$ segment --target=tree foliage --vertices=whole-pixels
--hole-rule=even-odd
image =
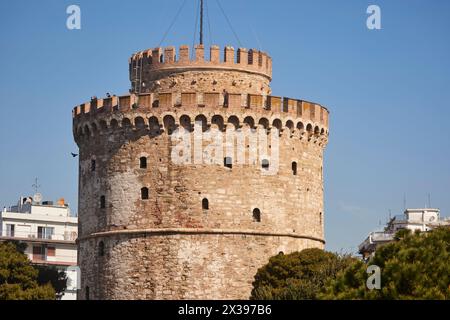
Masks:
[[[430,232],[422,233],[401,232],[396,234],[397,241],[379,247],[375,253],[374,257],[366,264],[359,262],[352,265],[327,286],[326,292],[320,297],[326,299],[450,299],[450,228],[439,228]],[[366,272],[368,265],[378,265],[381,269],[381,289],[367,290],[366,283],[368,276]]]
[[[55,291],[57,300],[62,297],[67,286],[67,276],[65,271],[59,270],[55,267],[49,266],[37,266],[35,267],[38,271],[38,275],[37,280],[38,284],[43,285],[50,283]]]
[[[8,240],[7,243],[9,243],[13,244],[18,252],[25,253],[25,252],[27,248],[27,243],[21,241],[13,240]]]
[[[286,255],[282,254],[270,258],[269,263],[258,270],[253,283],[253,287],[251,299],[266,300],[288,300],[311,299],[317,299],[326,282],[336,277],[337,273],[345,268],[355,260],[347,255],[342,256],[329,252],[324,251],[320,249],[312,248]]]
[[[25,254],[19,251],[18,250],[16,245],[12,243],[0,243],[0,300],[48,300],[55,299],[55,292],[50,283],[43,285],[39,285],[37,281],[38,271],[32,266],[30,261]]]

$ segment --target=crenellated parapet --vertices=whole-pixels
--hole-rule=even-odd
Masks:
[[[173,88],[191,86],[198,91],[214,90],[221,91],[225,89],[233,91],[235,86],[241,89],[253,86],[252,92],[259,93],[264,91],[270,93],[269,84],[272,78],[272,59],[267,53],[254,49],[240,48],[236,50],[232,46],[227,46],[221,51],[219,47],[214,45],[209,48],[207,56],[204,45],[197,45],[192,53],[189,46],[180,46],[177,53],[176,47],[157,48],[145,50],[133,54],[129,60],[129,72],[132,85],[132,92],[140,93],[151,91],[169,91]],[[242,77],[242,73],[246,74],[248,78]]]
[[[209,48],[209,57],[206,57],[204,45],[196,45],[194,49],[194,54],[191,56],[190,46],[184,45],[179,48],[177,56],[176,48],[172,46],[164,48],[155,48],[137,52],[130,57],[130,78],[134,77],[132,71],[134,67],[142,67],[149,71],[159,71],[177,68],[184,68],[193,69],[202,68],[233,69],[262,75],[270,79],[272,78],[272,59],[267,53],[254,49],[247,50],[246,48],[240,48],[236,50],[230,46],[226,46],[221,53],[219,46],[213,45]]]
[[[237,128],[247,126],[254,128],[261,126],[269,130],[275,127],[281,132],[285,131],[291,132],[291,136],[297,136],[317,142],[325,146],[328,135],[328,125],[329,111],[324,107],[318,104],[301,100],[271,96],[244,94],[228,94],[227,97],[218,93],[200,93],[190,92],[172,93],[133,94],[122,96],[115,96],[102,99],[95,99],[73,108],[74,132],[75,137],[89,136],[103,129],[127,127],[138,129],[144,128],[161,132],[170,132],[173,128],[181,125],[187,118],[192,128],[196,120],[201,119],[206,127],[216,124],[222,130],[226,130],[228,123]]]

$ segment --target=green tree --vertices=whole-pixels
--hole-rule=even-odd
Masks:
[[[59,270],[55,267],[49,266],[37,266],[35,267],[38,271],[37,281],[39,285],[44,285],[50,283],[55,291],[57,300],[62,297],[67,286],[67,276],[65,271]]]
[[[282,254],[270,258],[269,263],[258,270],[253,283],[253,288],[250,299],[257,300],[286,300],[317,299],[326,282],[336,277],[337,273],[353,263],[355,259],[347,255],[342,256],[329,252],[324,251],[320,249],[312,248],[286,255]]]
[[[26,253],[25,252],[28,246],[27,245],[25,242],[14,240],[8,240],[7,243],[9,243],[13,244],[16,248],[16,250],[22,253]]]
[[[352,265],[327,286],[326,292],[320,297],[326,299],[450,299],[450,228],[439,228],[430,232],[424,233],[412,233],[403,231],[396,234],[397,241],[379,247],[374,256],[367,264],[360,262]],[[381,268],[381,289],[367,290],[366,283],[368,276],[366,272],[368,265],[376,265]]]
[[[0,300],[51,300],[55,299],[55,292],[50,283],[43,285],[39,285],[37,281],[38,271],[31,264],[31,263],[25,254],[17,250],[16,244],[10,243],[0,243]]]

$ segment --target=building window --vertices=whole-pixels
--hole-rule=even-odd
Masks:
[[[90,290],[89,286],[86,286],[85,291],[85,298],[86,300],[90,300]]]
[[[104,242],[102,241],[99,242],[98,250],[99,256],[103,257],[105,253],[104,249],[105,250]]]
[[[292,171],[293,175],[297,175],[297,162],[292,162]]]
[[[54,228],[52,227],[39,227],[38,225],[38,238],[41,239],[47,239],[51,240],[54,233]]]
[[[147,187],[143,187],[142,189],[141,187],[141,199],[144,200],[148,200],[149,198],[149,189]]]
[[[33,262],[46,261],[44,252],[45,248],[42,246],[33,246],[33,254],[32,258]]]
[[[209,210],[209,202],[207,198],[204,198],[202,201],[202,209],[205,210]]]
[[[15,235],[15,225],[13,224],[6,224],[6,236],[9,237],[14,237]]]
[[[253,211],[253,221],[256,222],[261,222],[261,213],[259,209],[257,208],[256,207]]]
[[[232,167],[232,158],[230,157],[225,157],[224,160],[224,166],[231,169]]]
[[[92,159],[91,162],[91,170],[92,172],[96,171],[96,160]]]
[[[101,196],[100,199],[100,209],[105,209],[106,207],[106,200],[105,196]]]
[[[269,160],[267,159],[263,159],[261,163],[262,168],[266,170],[270,169],[269,168]]]
[[[140,160],[140,168],[143,169],[147,169],[147,158],[145,157],[141,157]]]
[[[47,256],[50,257],[55,257],[56,255],[56,248],[54,247],[47,247]]]

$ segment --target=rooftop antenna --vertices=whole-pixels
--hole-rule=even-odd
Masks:
[[[36,195],[38,193],[38,189],[42,186],[38,184],[38,178],[35,178],[34,182],[32,186],[34,188],[35,192]]]
[[[203,25],[204,7],[204,0],[200,0],[200,45],[203,45]]]
[[[428,193],[428,208],[432,208],[431,205],[431,195],[432,194]]]
[[[42,197],[41,193],[38,192],[38,190],[41,186],[38,183],[38,178],[35,178],[34,184],[31,186],[34,188],[35,192],[33,196],[33,201],[37,203],[40,203],[42,201]]]
[[[403,199],[404,212],[405,210],[406,212],[406,194],[405,192]]]

